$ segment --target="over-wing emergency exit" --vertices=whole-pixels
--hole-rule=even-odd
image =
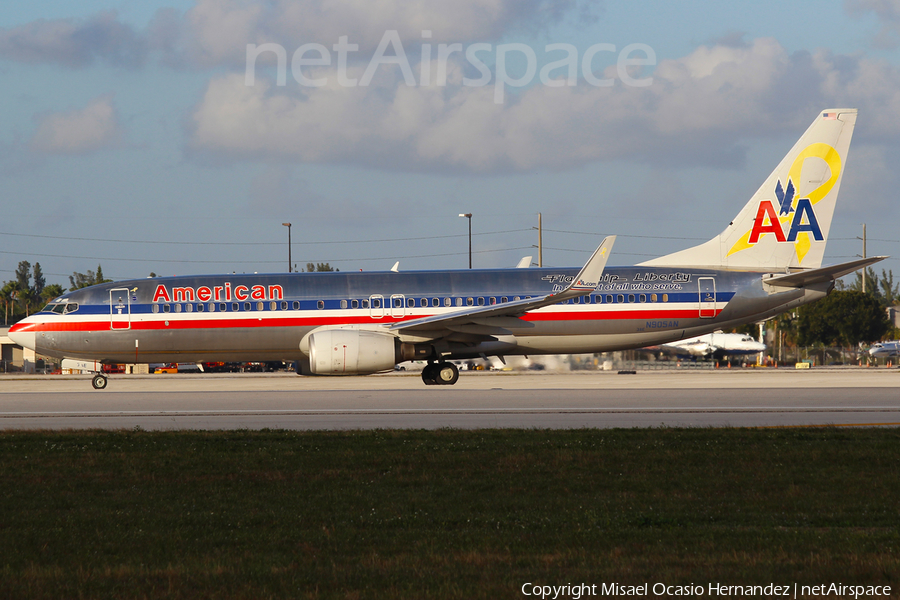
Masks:
[[[828,295],[835,279],[884,259],[877,256],[822,268],[823,256],[857,113],[856,109],[829,109],[821,113],[724,231],[706,243],[630,267],[606,267],[615,237],[606,237],[582,269],[550,268],[352,273],[337,272],[254,275],[214,275],[133,280],[101,285],[68,293],[10,329],[9,338],[45,356],[117,363],[295,360],[301,374],[332,375],[368,374],[389,370],[406,360],[428,361],[422,375],[425,384],[454,384],[460,375],[451,360],[493,356],[600,352],[664,344],[753,321],[763,320]],[[106,378],[98,373],[93,386],[105,388]]]

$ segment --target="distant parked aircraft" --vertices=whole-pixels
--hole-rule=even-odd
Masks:
[[[720,360],[727,356],[748,355],[764,352],[766,348],[765,344],[759,342],[749,335],[736,333],[725,333],[719,331],[657,346],[662,351],[679,355],[706,358],[712,358]]]
[[[900,356],[900,341],[887,341],[873,344],[869,350],[870,356],[877,358],[883,358]]]

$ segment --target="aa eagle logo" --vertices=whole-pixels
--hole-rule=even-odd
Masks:
[[[824,240],[810,198],[801,198],[797,200],[796,207],[792,206],[795,193],[795,186],[789,178],[786,188],[782,188],[782,182],[778,181],[775,190],[775,194],[781,208],[777,215],[771,200],[761,201],[748,240],[749,245],[758,243],[761,237],[767,233],[773,233],[778,242],[794,242],[800,232],[809,232],[816,241]],[[790,215],[792,212],[794,216],[786,233],[778,215]]]

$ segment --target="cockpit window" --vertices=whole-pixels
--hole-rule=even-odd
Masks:
[[[66,314],[74,312],[78,310],[79,306],[77,303],[73,303],[69,302],[65,306],[64,314]]]
[[[65,303],[57,304],[49,304],[42,310],[45,312],[52,312],[58,314],[63,314],[65,307]]]

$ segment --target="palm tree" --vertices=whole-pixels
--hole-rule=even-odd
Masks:
[[[18,280],[13,280],[7,282],[0,291],[0,300],[3,301],[5,310],[4,319],[4,325],[8,327],[9,321],[10,313],[15,316],[18,297],[20,292],[20,286]]]

